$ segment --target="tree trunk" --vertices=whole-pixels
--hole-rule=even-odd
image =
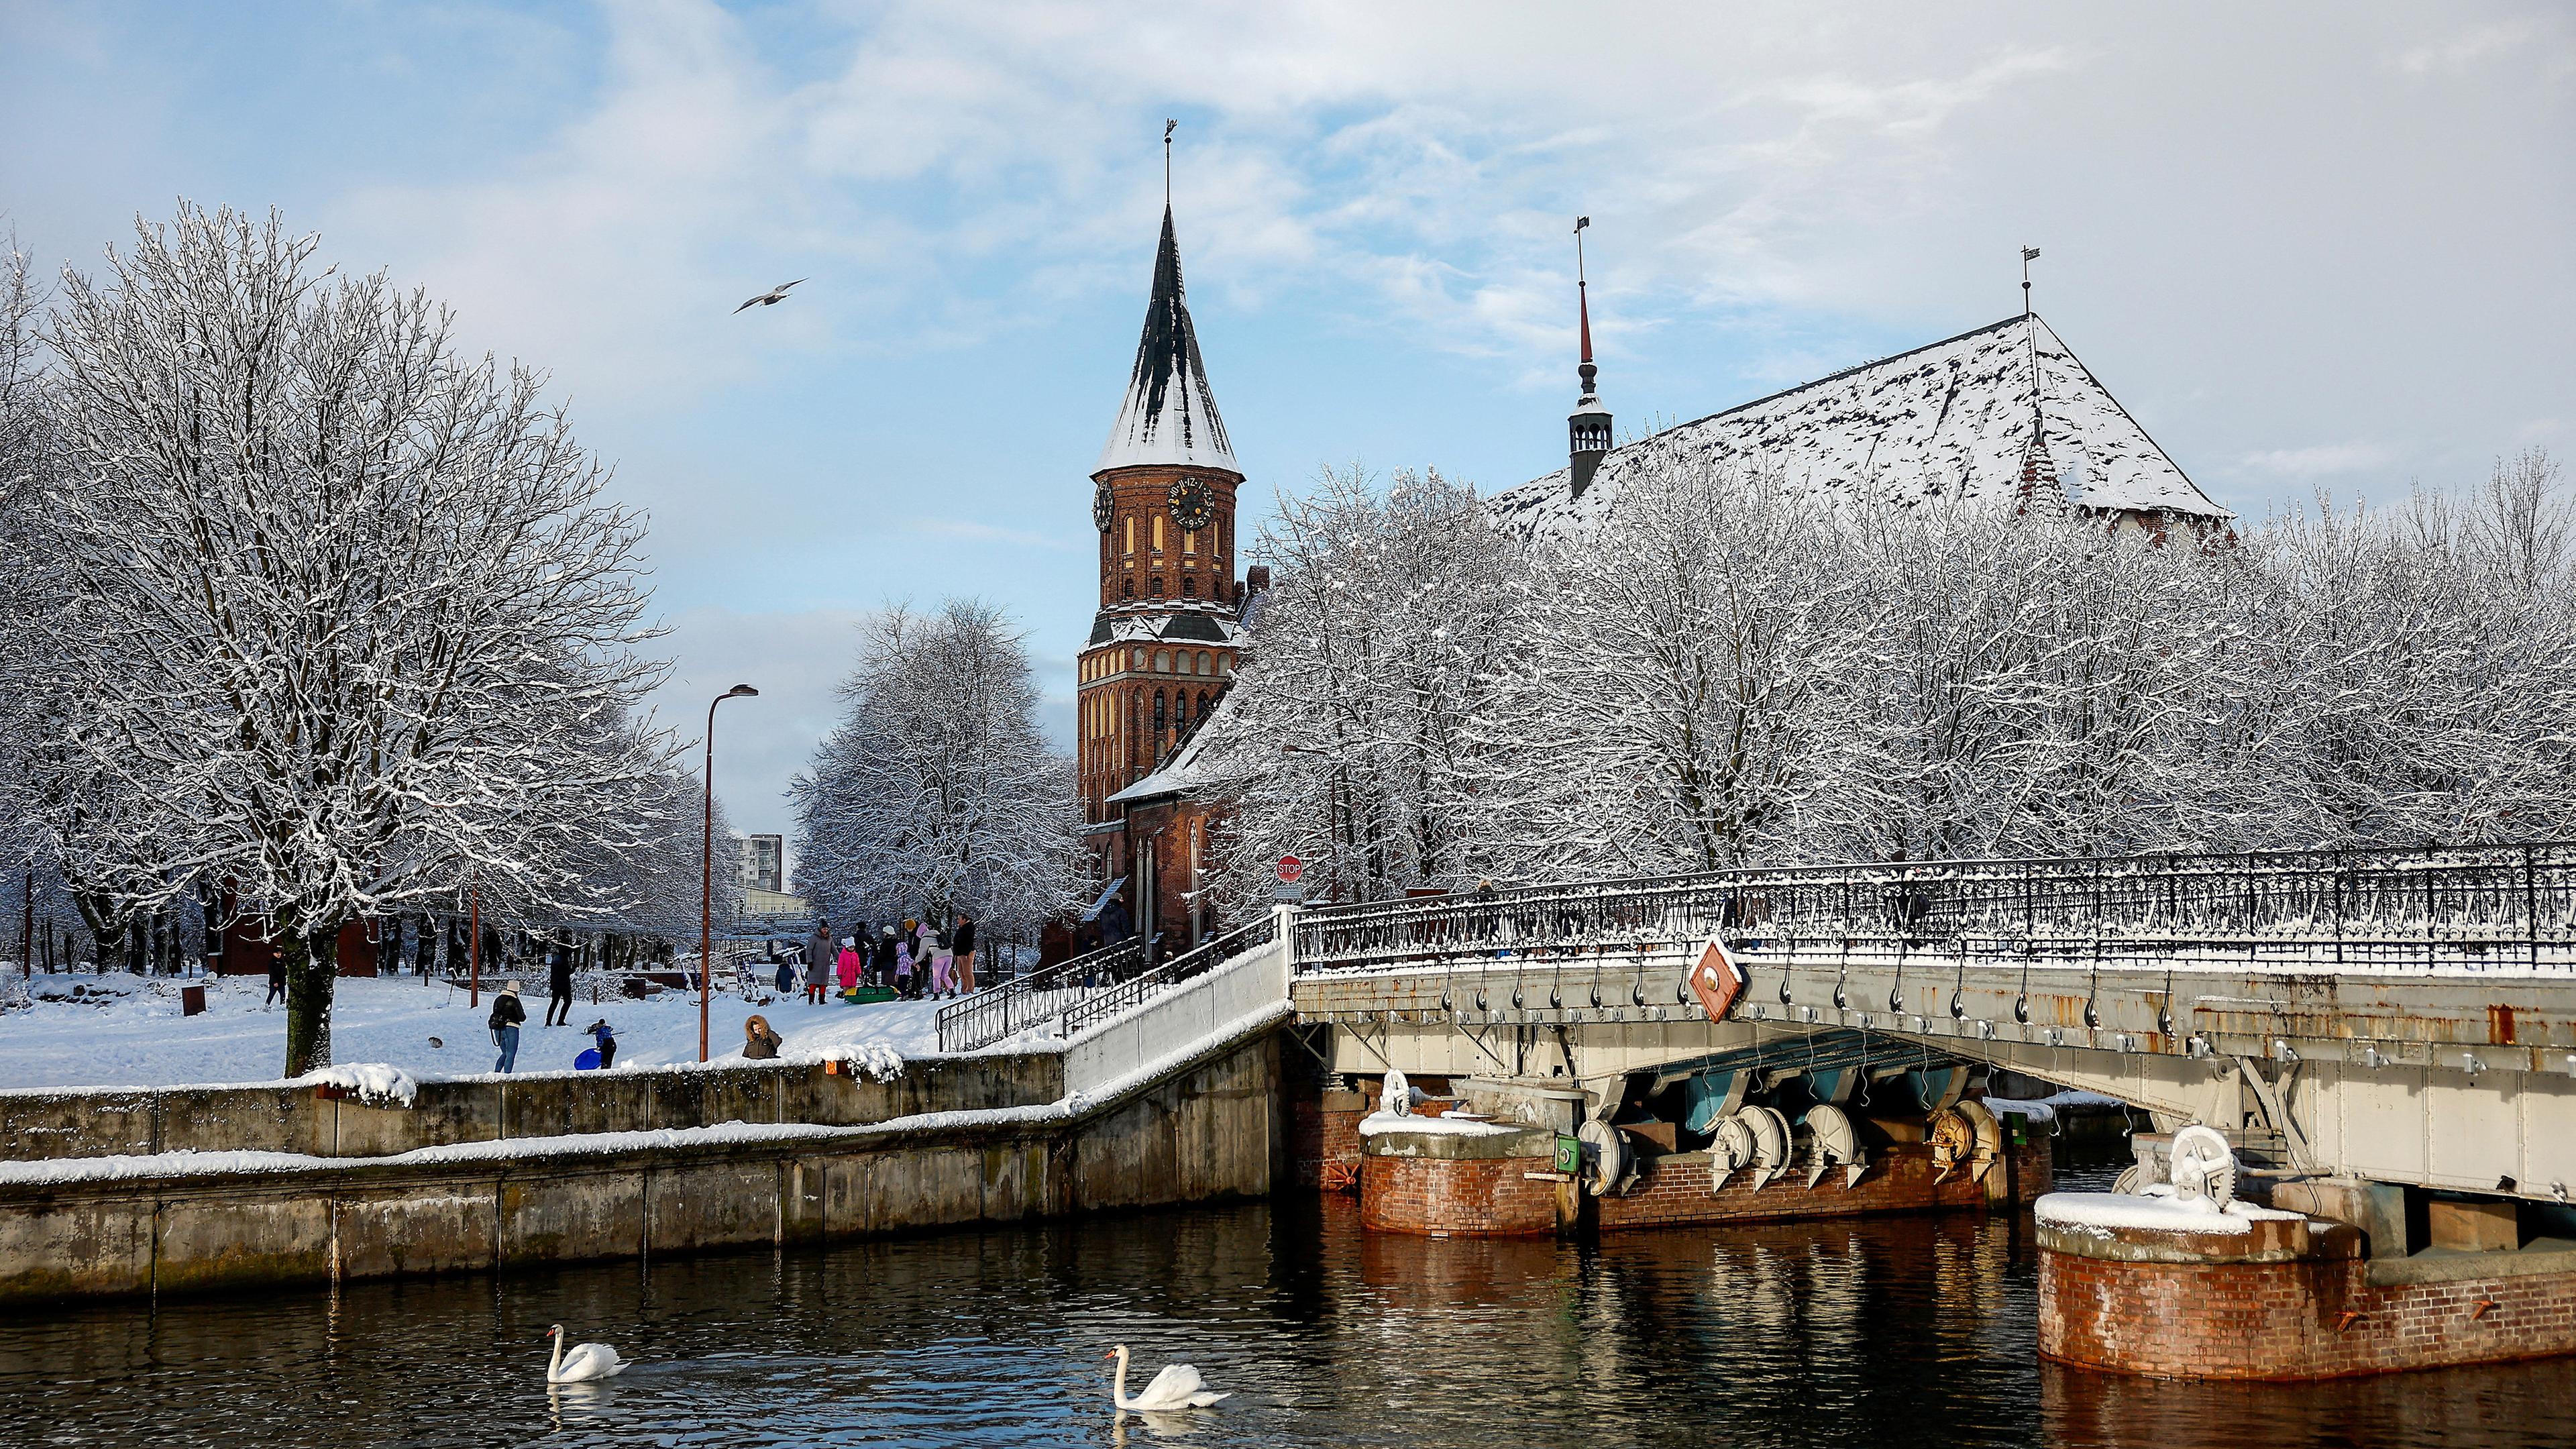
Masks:
[[[337,922],[304,933],[289,929],[277,942],[286,970],[287,1046],[284,1076],[292,1079],[330,1064],[330,1016],[336,977]]]

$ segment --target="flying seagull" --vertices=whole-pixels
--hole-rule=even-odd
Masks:
[[[800,279],[783,283],[764,293],[754,296],[737,307],[736,313],[755,305],[774,305],[786,299],[788,290],[805,279]]]

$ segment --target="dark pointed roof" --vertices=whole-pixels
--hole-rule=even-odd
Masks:
[[[1168,204],[1164,213],[1148,309],[1128,390],[1095,472],[1142,465],[1185,464],[1214,467],[1240,474],[1210,390],[1185,299],[1172,214]]]

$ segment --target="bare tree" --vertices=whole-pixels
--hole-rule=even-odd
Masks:
[[[78,622],[65,660],[83,691],[74,741],[111,792],[152,806],[117,813],[113,855],[148,867],[125,886],[141,902],[211,877],[263,908],[289,963],[286,1073],[328,1062],[334,938],[344,922],[448,897],[469,878],[527,900],[570,904],[588,889],[574,862],[587,852],[635,847],[663,828],[642,810],[669,754],[663,736],[627,724],[663,667],[636,652],[647,640],[638,519],[599,501],[606,474],[541,399],[537,375],[456,354],[445,311],[376,277],[341,279],[314,265],[314,242],[281,226],[184,205],[168,227],[138,223],[137,242],[96,280],[68,271],[51,341],[60,361],[55,415],[66,464],[41,504],[61,538]]]

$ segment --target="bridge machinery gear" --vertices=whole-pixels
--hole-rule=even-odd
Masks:
[[[2206,1125],[2192,1124],[2175,1132],[2170,1149],[2170,1183],[2175,1197],[2188,1202],[2206,1202],[2213,1208],[2224,1208],[2233,1200],[2238,1170],[2233,1150],[2223,1134]]]
[[[1929,1128],[1936,1184],[1946,1179],[1964,1166],[1972,1180],[1981,1182],[2003,1151],[2001,1124],[1980,1101],[1964,1097],[1952,1105],[1932,1113]]]
[[[1841,1166],[1844,1175],[1843,1186],[1847,1189],[1856,1185],[1866,1171],[1866,1152],[1860,1145],[1854,1124],[1841,1108],[1830,1103],[1818,1103],[1808,1110],[1804,1121],[1809,1133],[1809,1172],[1805,1185],[1812,1191],[1832,1166]]]

